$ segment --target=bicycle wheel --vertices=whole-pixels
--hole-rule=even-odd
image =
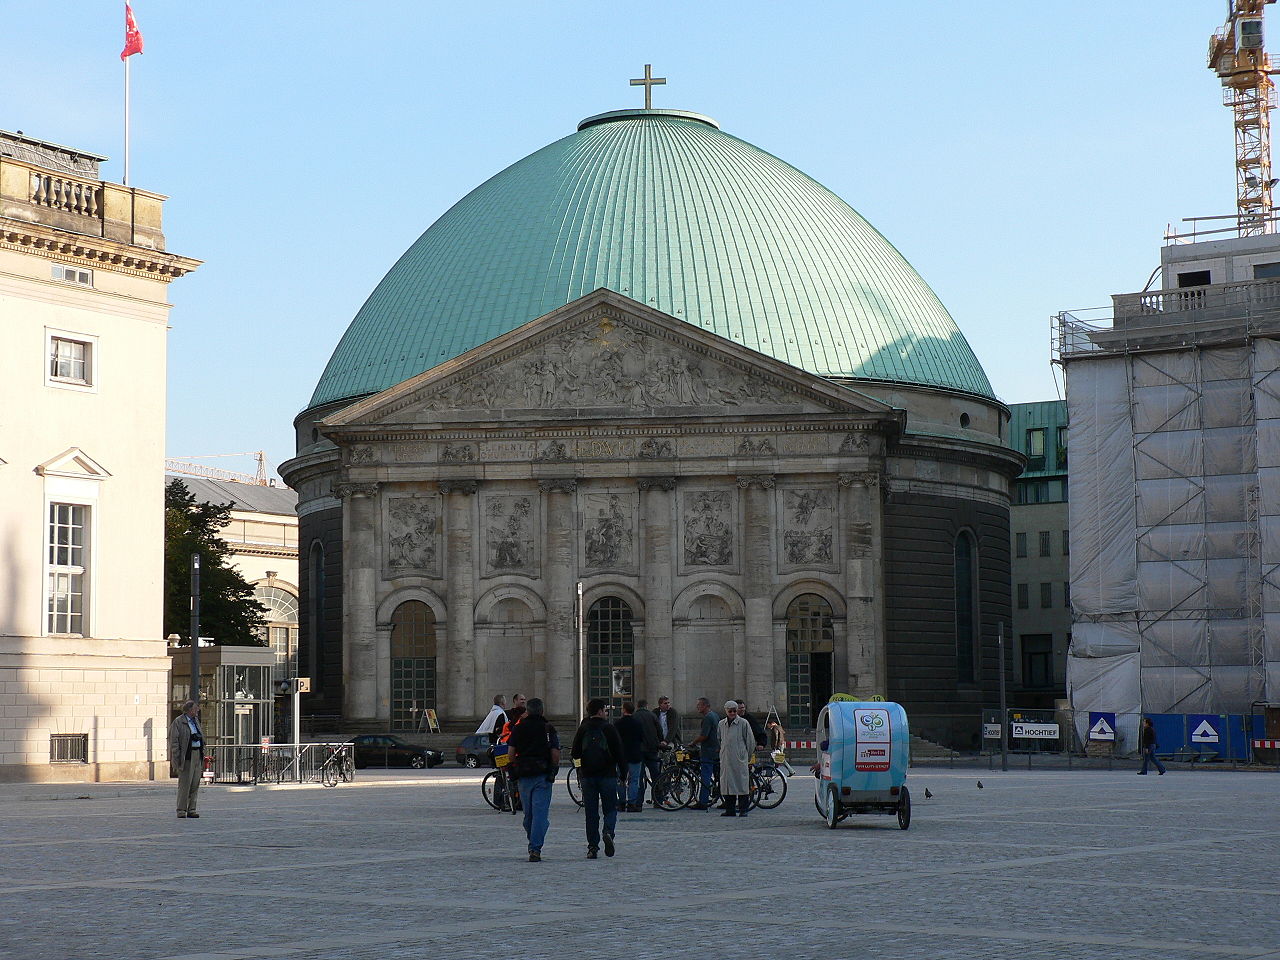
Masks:
[[[354,781],[355,775],[353,762],[350,754],[343,754],[338,767],[340,779],[344,782],[350,782]]]
[[[753,779],[753,785],[755,789],[755,804],[763,809],[774,809],[785,799],[787,791],[787,781],[776,768],[759,772]]]
[[[505,790],[501,779],[502,775],[500,770],[494,770],[487,773],[482,781],[482,795],[489,806],[495,810],[503,810],[505,802]]]
[[[688,769],[674,768],[661,773],[655,789],[655,797],[661,809],[672,811],[688,807],[696,801],[700,784],[698,778]]]
[[[582,794],[578,768],[575,767],[570,769],[566,777],[566,787],[570,798],[580,809],[583,805]]]
[[[331,759],[323,764],[320,769],[320,776],[322,784],[326,787],[336,787],[339,778],[337,761]]]

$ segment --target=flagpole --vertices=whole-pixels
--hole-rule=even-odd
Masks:
[[[124,92],[124,161],[123,184],[128,186],[130,173],[130,57],[125,57]]]

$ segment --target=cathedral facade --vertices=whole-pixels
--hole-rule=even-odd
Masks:
[[[438,221],[392,270],[353,323],[297,426],[299,453],[281,472],[300,495],[301,673],[312,676],[311,712],[394,729],[415,729],[427,707],[451,723],[482,718],[496,693],[541,694],[553,715],[574,716],[586,697],[672,699],[686,712],[696,697],[743,697],[760,713],[772,708],[792,727],[807,727],[833,692],[899,700],[941,739],[960,739],[994,689],[996,624],[1008,617],[1008,486],[1021,465],[1002,440],[1008,416],[940,304],[889,245],[822,251],[866,223],[807,178],[779,188],[779,172],[804,176],[691,113],[647,110],[606,114],[487,182]],[[727,174],[739,178],[741,191],[707,199]],[[790,218],[809,222],[810,235],[795,239]],[[750,168],[773,163],[757,184]],[[565,176],[566,156],[583,168]]]

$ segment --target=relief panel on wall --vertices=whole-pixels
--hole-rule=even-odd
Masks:
[[[531,494],[491,494],[483,497],[481,504],[481,540],[483,544],[483,567],[485,577],[513,573],[535,576],[537,572],[537,520],[538,498]]]
[[[737,524],[736,490],[687,490],[682,492],[680,503],[680,563],[681,573],[711,570],[734,571],[737,564],[736,528]]]
[[[634,494],[626,492],[618,493],[599,492],[582,494],[580,502],[582,525],[582,564],[587,569],[603,571],[634,572],[636,568],[635,532],[636,503]]]
[[[834,489],[811,486],[779,488],[779,567],[780,571],[809,570],[836,570],[837,558],[836,554],[837,498]]]
[[[441,507],[439,495],[433,495],[386,497],[384,501],[384,531],[384,565],[388,578],[412,574],[433,577],[440,576],[441,535]]]

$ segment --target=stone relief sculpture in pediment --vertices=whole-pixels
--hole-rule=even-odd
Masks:
[[[582,499],[582,507],[585,566],[589,568],[630,571],[634,566],[634,524],[635,504],[633,495],[601,494],[585,494]]]
[[[782,551],[779,564],[785,569],[806,568],[832,568],[835,561],[833,548],[836,513],[834,491],[811,487],[801,487],[781,490]]]
[[[731,567],[734,563],[735,519],[734,500],[732,494],[726,491],[689,491],[684,493],[682,507],[682,542],[683,562],[686,567]]]
[[[596,406],[648,409],[659,407],[767,405],[794,409],[801,399],[761,378],[734,369],[718,361],[692,353],[669,341],[648,335],[610,318],[604,318],[552,338],[532,351],[455,382],[421,402],[428,409],[558,408]]]
[[[535,499],[527,495],[506,495],[497,494],[484,497],[482,522],[484,527],[485,559],[485,571],[487,575],[507,573],[532,573],[536,566],[535,538],[536,532]]]

